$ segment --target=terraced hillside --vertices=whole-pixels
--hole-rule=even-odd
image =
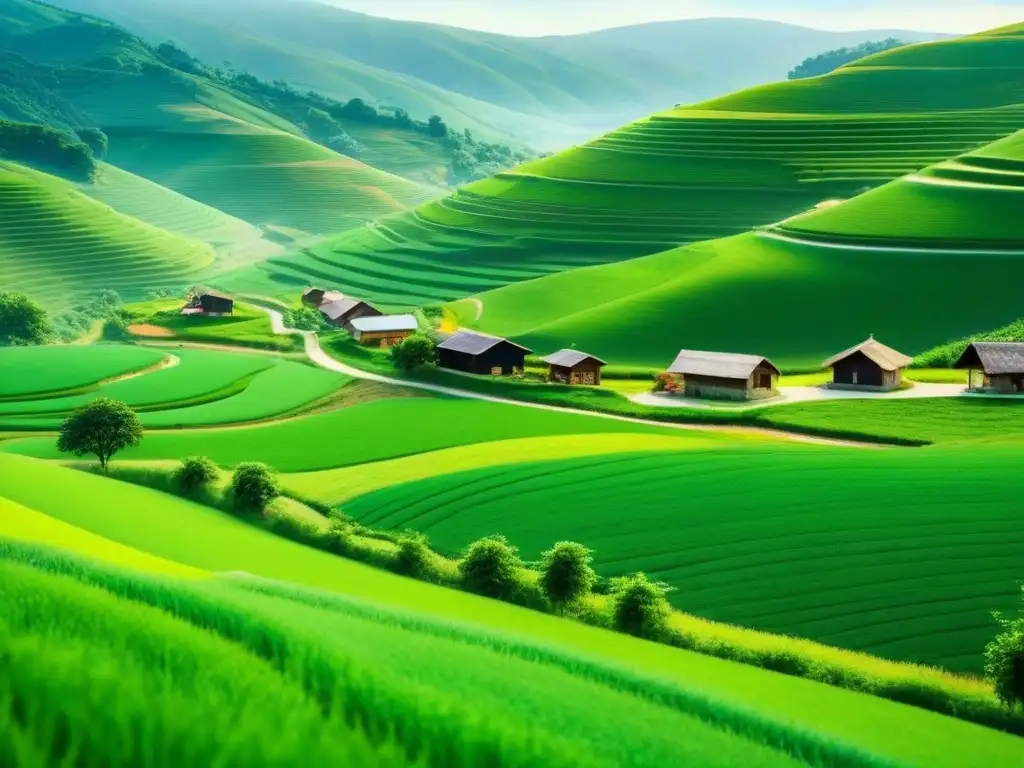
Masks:
[[[215,510],[145,489],[22,458],[3,456],[0,469],[15,481],[0,489],[0,612],[5,624],[3,693],[31,705],[33,717],[18,729],[20,756],[72,753],[97,764],[140,764],[169,753],[189,764],[301,765],[308,761],[386,767],[444,764],[467,768],[498,765],[623,766],[642,768],[689,764],[775,768],[896,765],[975,768],[1012,764],[1022,747],[1019,738],[898,704],[638,640],[393,575],[289,542]],[[56,745],[47,736],[58,721],[64,738]],[[88,694],[80,683],[83,664],[90,669]],[[223,739],[225,727],[245,738]],[[14,715],[3,709],[0,720],[6,726]]]
[[[207,244],[162,230],[117,212],[77,191],[70,182],[14,164],[0,162],[0,284],[6,289],[24,292],[54,307],[64,304],[71,295],[113,288],[127,298],[144,295],[150,289],[186,284],[214,264],[214,250]]]
[[[919,354],[950,339],[1005,325],[1021,315],[1013,285],[1024,276],[1024,222],[1018,214],[1024,204],[1024,133],[1019,133],[981,149],[912,174],[843,203],[792,218],[759,232],[690,246],[618,264],[569,272],[496,290],[479,296],[481,304],[455,304],[464,322],[517,339],[534,349],[557,349],[569,343],[615,361],[665,367],[680,346],[763,353],[790,369],[816,369],[825,358],[873,332],[909,354]],[[749,308],[768,300],[770,323],[750,323]],[[657,334],[644,333],[650,327],[661,329]]]
[[[845,198],[1005,137],[1019,129],[1024,118],[1024,90],[1019,67],[1024,37],[1011,29],[949,41],[923,44],[877,55],[823,77],[756,88],[699,105],[663,112],[583,145],[468,186],[453,195],[342,236],[323,247],[288,261],[274,260],[262,267],[272,280],[300,282],[317,276],[388,304],[431,302],[576,267],[613,262],[669,249],[687,243],[735,235],[804,212],[825,201]]]

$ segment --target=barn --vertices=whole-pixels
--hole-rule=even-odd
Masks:
[[[564,349],[543,359],[548,366],[547,381],[564,384],[600,386],[602,368],[606,366],[606,362],[594,356],[572,349]]]
[[[522,373],[525,366],[525,357],[533,351],[503,338],[463,330],[457,332],[438,345],[439,367],[481,375],[505,376]]]
[[[837,388],[877,391],[889,391],[900,387],[903,383],[905,369],[912,362],[911,358],[881,343],[872,336],[869,339],[834,356],[823,363],[823,368],[831,368],[833,372],[833,386]]]
[[[319,310],[332,325],[352,332],[351,321],[357,318],[382,316],[383,312],[364,301],[353,298],[342,298],[344,299],[329,302],[319,306]]]
[[[198,286],[192,289],[188,303],[182,311],[183,315],[219,316],[233,314],[233,308],[234,300],[228,295],[212,289]]]
[[[328,290],[312,287],[307,289],[303,292],[302,299],[303,304],[310,307],[317,308],[328,303],[344,300],[345,296],[339,291]]]
[[[690,397],[742,401],[771,398],[777,395],[777,381],[781,371],[763,356],[716,352],[684,350],[679,353],[668,372],[683,378],[685,395]]]
[[[387,315],[358,317],[350,321],[353,338],[362,345],[371,346],[389,347],[399,343],[418,330],[418,323],[415,317],[409,313],[401,315]]]
[[[1015,394],[1024,392],[1024,342],[976,342],[969,345],[954,367],[968,370],[968,384],[970,389],[990,392],[998,394]],[[980,373],[980,383],[975,375],[975,371]]]

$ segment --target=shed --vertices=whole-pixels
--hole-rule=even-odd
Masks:
[[[350,321],[353,338],[362,345],[378,345],[382,347],[389,347],[400,342],[418,330],[418,323],[415,317],[409,313],[399,315],[389,315],[358,317]]]
[[[879,391],[887,391],[895,389],[902,385],[905,369],[913,359],[877,341],[872,335],[869,339],[834,356],[823,363],[823,367],[833,369],[833,386],[838,388]]]
[[[572,349],[564,349],[547,357],[542,361],[548,364],[548,381],[574,385],[586,385],[599,386],[601,382],[601,369],[608,364],[597,357]]]
[[[324,304],[343,300],[345,297],[343,293],[339,291],[327,290],[319,288],[308,288],[303,292],[302,299],[303,304],[314,308],[318,308]]]
[[[980,389],[1000,394],[1015,394],[1024,391],[1024,342],[976,342],[969,345],[954,367],[968,370],[968,384],[970,389]],[[983,375],[980,388],[975,386],[974,371],[980,371]]]
[[[505,376],[523,372],[525,365],[525,357],[533,351],[506,339],[470,331],[463,330],[457,332],[438,345],[439,366],[443,368],[481,375]]]
[[[192,289],[188,303],[181,314],[190,315],[217,316],[233,314],[234,299],[227,295],[212,289],[198,286]]]
[[[777,382],[781,372],[764,356],[702,351],[682,350],[669,369],[669,373],[683,377],[685,396],[732,400],[748,400],[765,399],[777,395]]]
[[[345,298],[330,302],[320,305],[319,310],[330,323],[336,326],[352,332],[351,321],[361,317],[374,317],[384,315],[381,311],[364,301],[353,298]]]

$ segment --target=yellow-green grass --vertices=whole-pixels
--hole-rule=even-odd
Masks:
[[[72,394],[107,380],[142,371],[165,360],[167,356],[163,351],[119,345],[72,346],[11,347],[0,349],[0,368],[3,372],[0,382],[0,401]]]
[[[905,371],[905,379],[911,382],[924,383],[966,383],[966,371],[942,368],[912,368]],[[823,370],[810,373],[784,375],[779,380],[779,386],[783,388],[793,387],[818,386],[832,382],[832,372],[828,370]]]
[[[127,299],[143,297],[149,290],[186,283],[214,263],[214,250],[207,244],[168,232],[115,211],[77,191],[72,183],[10,163],[0,163],[0,283],[7,290],[25,293],[52,308],[67,304],[73,296],[106,289],[115,290]]]
[[[247,461],[262,461],[283,472],[303,472],[351,466],[449,448],[510,439],[556,435],[579,435],[582,442],[593,434],[658,435],[685,437],[679,431],[657,426],[610,421],[582,415],[558,413],[478,401],[426,397],[376,400],[337,410],[263,425],[199,430],[172,430],[149,433],[139,446],[118,455],[118,459],[135,460],[177,459],[201,453],[225,468]],[[57,459],[61,458],[51,437],[6,440],[0,444],[0,451]]]
[[[670,598],[678,608],[715,620],[787,634],[896,659],[934,664],[961,671],[979,671],[982,649],[994,631],[991,610],[1011,610],[1019,600],[1019,563],[1024,554],[1024,533],[1010,499],[1016,486],[1018,458],[1015,451],[966,447],[874,451],[749,445],[744,448],[625,454],[523,463],[462,472],[441,468],[432,478],[395,485],[346,502],[343,510],[369,527],[422,530],[444,551],[457,551],[478,537],[499,531],[534,559],[555,540],[576,539],[596,550],[596,568],[607,577],[644,570],[677,588]]]
[[[428,200],[437,194],[435,190],[376,169],[283,130],[253,124],[212,108],[195,104],[178,104],[168,109],[167,127],[159,131],[132,125],[112,126],[110,162],[257,227],[283,227],[318,235],[332,234]]]
[[[681,348],[708,349],[766,355],[787,371],[817,370],[823,360],[873,334],[911,356],[968,333],[1002,326],[1019,317],[1019,303],[1012,287],[1024,276],[1024,258],[995,253],[902,251],[898,249],[866,249],[779,240],[765,234],[752,234],[704,243],[618,264],[579,270],[510,286],[480,295],[484,310],[476,323],[464,317],[462,323],[513,339],[543,354],[572,345],[614,363],[667,367]]]
[[[682,244],[731,236],[799,214],[826,200],[844,199],[1017,132],[1024,111],[1015,63],[1024,47],[1024,39],[1003,36],[994,59],[992,39],[982,36],[903,48],[890,67],[885,52],[874,58],[871,67],[845,68],[824,77],[765,86],[694,106],[677,108],[636,122],[596,140],[462,188],[450,196],[343,235],[299,259],[267,263],[262,275],[246,278],[279,288],[307,281],[333,281],[388,305],[417,304],[456,299],[487,289],[556,272],[664,251]],[[930,63],[947,55],[957,64],[939,68]]]
[[[392,575],[295,545],[221,514],[137,488],[26,459],[2,457],[5,470],[15,461],[20,481],[4,494],[36,499],[37,508],[86,529],[197,567],[245,572],[335,591],[340,596],[314,595],[294,589],[284,591],[307,608],[280,605],[274,597],[274,609],[254,597],[242,604],[264,619],[272,617],[280,632],[296,632],[330,654],[328,668],[373,670],[364,683],[385,677],[384,669],[398,670],[407,681],[403,701],[437,703],[431,693],[438,688],[490,711],[496,702],[489,689],[502,697],[497,722],[520,722],[513,701],[531,701],[529,721],[563,730],[566,738],[581,739],[580,728],[606,730],[590,719],[606,712],[626,712],[610,704],[608,692],[589,691],[587,714],[577,711],[578,678],[558,677],[559,693],[543,691],[564,712],[573,707],[569,719],[536,717],[547,705],[527,692],[551,680],[545,666],[552,663],[577,677],[594,680],[594,665],[607,669],[601,678],[613,690],[624,690],[615,682],[624,671],[649,682],[627,688],[640,697],[631,704],[650,724],[664,718],[645,701],[688,703],[708,696],[726,709],[785,724],[788,730],[811,733],[897,763],[970,768],[1012,764],[1022,749],[1020,739],[908,707],[631,638]],[[638,723],[629,727],[651,744],[620,756],[619,747],[610,747],[614,765],[649,765],[647,755],[662,754],[660,765],[678,764],[679,752],[664,753],[660,733]],[[201,582],[190,588],[217,600],[217,611],[237,615],[222,588]],[[686,745],[693,732],[696,744],[706,743],[702,732],[677,721],[670,743]],[[359,614],[369,621],[341,623],[335,612],[356,610],[349,597],[364,601]],[[701,764],[734,754],[724,742],[700,759]],[[192,600],[171,597],[188,618],[207,614],[188,608]],[[405,627],[407,641],[398,643],[385,627]],[[431,674],[438,658],[446,659],[444,682]],[[149,601],[156,590],[132,588],[136,600]],[[502,647],[502,657],[478,656],[481,647]],[[503,670],[511,672],[509,678],[478,686]],[[395,609],[416,610],[420,619],[392,614]],[[622,743],[621,718],[611,730]],[[655,678],[662,694],[648,697]],[[459,670],[472,670],[473,687]],[[446,636],[455,639],[456,646],[437,643]],[[535,660],[529,669],[521,667],[523,657]],[[254,585],[277,596],[283,590]],[[223,622],[204,624],[216,632]],[[255,631],[259,622],[244,622]],[[754,750],[745,759],[760,759]]]
[[[1024,203],[1024,131],[973,153],[930,167],[836,206],[793,218],[774,228],[775,232],[836,244],[861,244],[870,246],[965,250],[1002,249],[1020,254],[1024,247],[1024,223],[1017,214]]]
[[[627,452],[704,449],[727,446],[735,443],[737,438],[706,432],[683,436],[650,434],[590,434],[512,439],[431,451],[400,458],[326,471],[289,474],[281,479],[285,487],[299,496],[336,506],[364,494],[394,485],[430,477],[444,472],[497,467],[525,462],[572,457],[597,456]]]
[[[197,349],[180,349],[167,359],[176,363],[107,384],[87,392],[68,396],[0,402],[0,422],[5,430],[50,430],[58,428],[68,414],[100,397],[123,401],[137,411],[144,427],[160,429],[257,421],[296,412],[337,392],[348,380],[341,375],[299,363],[267,357]],[[0,365],[8,354],[0,349]],[[73,353],[67,356],[69,363],[76,357]]]

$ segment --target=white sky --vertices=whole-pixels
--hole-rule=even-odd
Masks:
[[[431,22],[516,35],[568,34],[650,21],[714,17],[744,17],[770,19],[830,30],[899,29],[957,33],[968,33],[1024,21],[1024,0],[323,0],[335,5],[381,16]]]

